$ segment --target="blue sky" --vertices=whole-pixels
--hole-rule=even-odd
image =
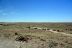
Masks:
[[[0,22],[72,22],[72,0],[0,0]]]

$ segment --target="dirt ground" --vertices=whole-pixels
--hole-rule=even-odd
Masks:
[[[33,25],[27,24],[8,24],[10,25],[6,24],[2,25],[1,23],[0,30],[0,48],[72,48],[72,36],[67,36],[70,35],[72,35],[72,34],[68,33],[65,34],[69,34],[67,35],[61,33],[66,33],[64,31],[62,32],[58,32],[54,30],[54,31],[48,30],[51,29],[54,29],[55,26],[55,29],[56,29],[55,25],[54,27],[51,27],[50,26],[46,24],[46,27],[44,26],[42,28],[42,25],[45,25],[45,24],[42,24],[40,27],[40,24],[31,24]],[[60,24],[59,25],[57,24],[58,27],[60,25],[60,31],[62,29],[67,29],[65,28],[61,28],[62,24]],[[71,30],[71,26],[70,25],[72,24],[68,24],[70,27],[69,27]],[[49,29],[47,30],[46,31],[47,27],[49,26],[49,27],[51,28],[47,28]],[[63,24],[66,28],[67,27],[65,23],[65,25]],[[38,28],[39,26],[39,30]],[[55,33],[56,32],[58,33]]]

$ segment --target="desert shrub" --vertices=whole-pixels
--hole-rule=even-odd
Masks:
[[[2,24],[2,26],[9,26],[9,24]]]
[[[39,39],[42,41],[47,41],[44,39]]]
[[[60,30],[57,30],[57,32],[60,32]]]
[[[46,29],[49,30],[51,29]]]
[[[2,24],[0,24],[0,25],[4,25]]]
[[[69,33],[72,34],[72,32]]]
[[[15,34],[16,35],[18,35],[17,31]]]
[[[28,40],[31,40],[31,38],[27,36],[23,36],[21,35],[19,36],[15,39],[16,41],[25,42],[23,41],[28,42]]]
[[[69,29],[64,29],[67,30]]]
[[[29,40],[33,39],[32,38],[32,36],[30,35],[26,35],[23,37],[25,37]]]
[[[29,29],[32,27],[28,26],[29,27],[25,27]]]
[[[56,42],[51,40],[50,42],[49,40],[49,48],[53,48],[57,46],[59,44]]]
[[[65,45],[62,43],[60,43],[60,46],[64,47]]]
[[[69,30],[72,31],[72,29]]]
[[[42,30],[46,30],[44,27]]]
[[[39,28],[35,28],[33,29],[37,29]]]
[[[54,28],[53,31],[56,31]]]
[[[27,43],[27,38],[23,37],[24,36],[20,36],[18,37],[14,40],[22,42],[21,41],[23,42],[26,41]]]
[[[72,31],[72,29],[66,29],[64,30]]]

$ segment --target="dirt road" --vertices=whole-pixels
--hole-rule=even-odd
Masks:
[[[47,30],[48,29],[46,28],[43,28],[45,29],[46,29],[46,32],[47,31],[51,31],[50,32],[62,34],[67,36],[71,36],[72,38],[72,34],[68,34],[63,32],[52,31],[54,30],[52,29]],[[38,27],[35,28],[40,29],[38,28],[42,29],[44,29],[42,28]]]
[[[72,34],[69,34],[62,32],[53,31],[51,28],[49,31],[55,33],[63,34],[64,35],[71,36],[72,38]]]

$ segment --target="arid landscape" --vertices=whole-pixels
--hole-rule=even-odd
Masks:
[[[0,0],[0,48],[72,48],[72,0]]]
[[[0,48],[72,48],[72,23],[0,23]]]

